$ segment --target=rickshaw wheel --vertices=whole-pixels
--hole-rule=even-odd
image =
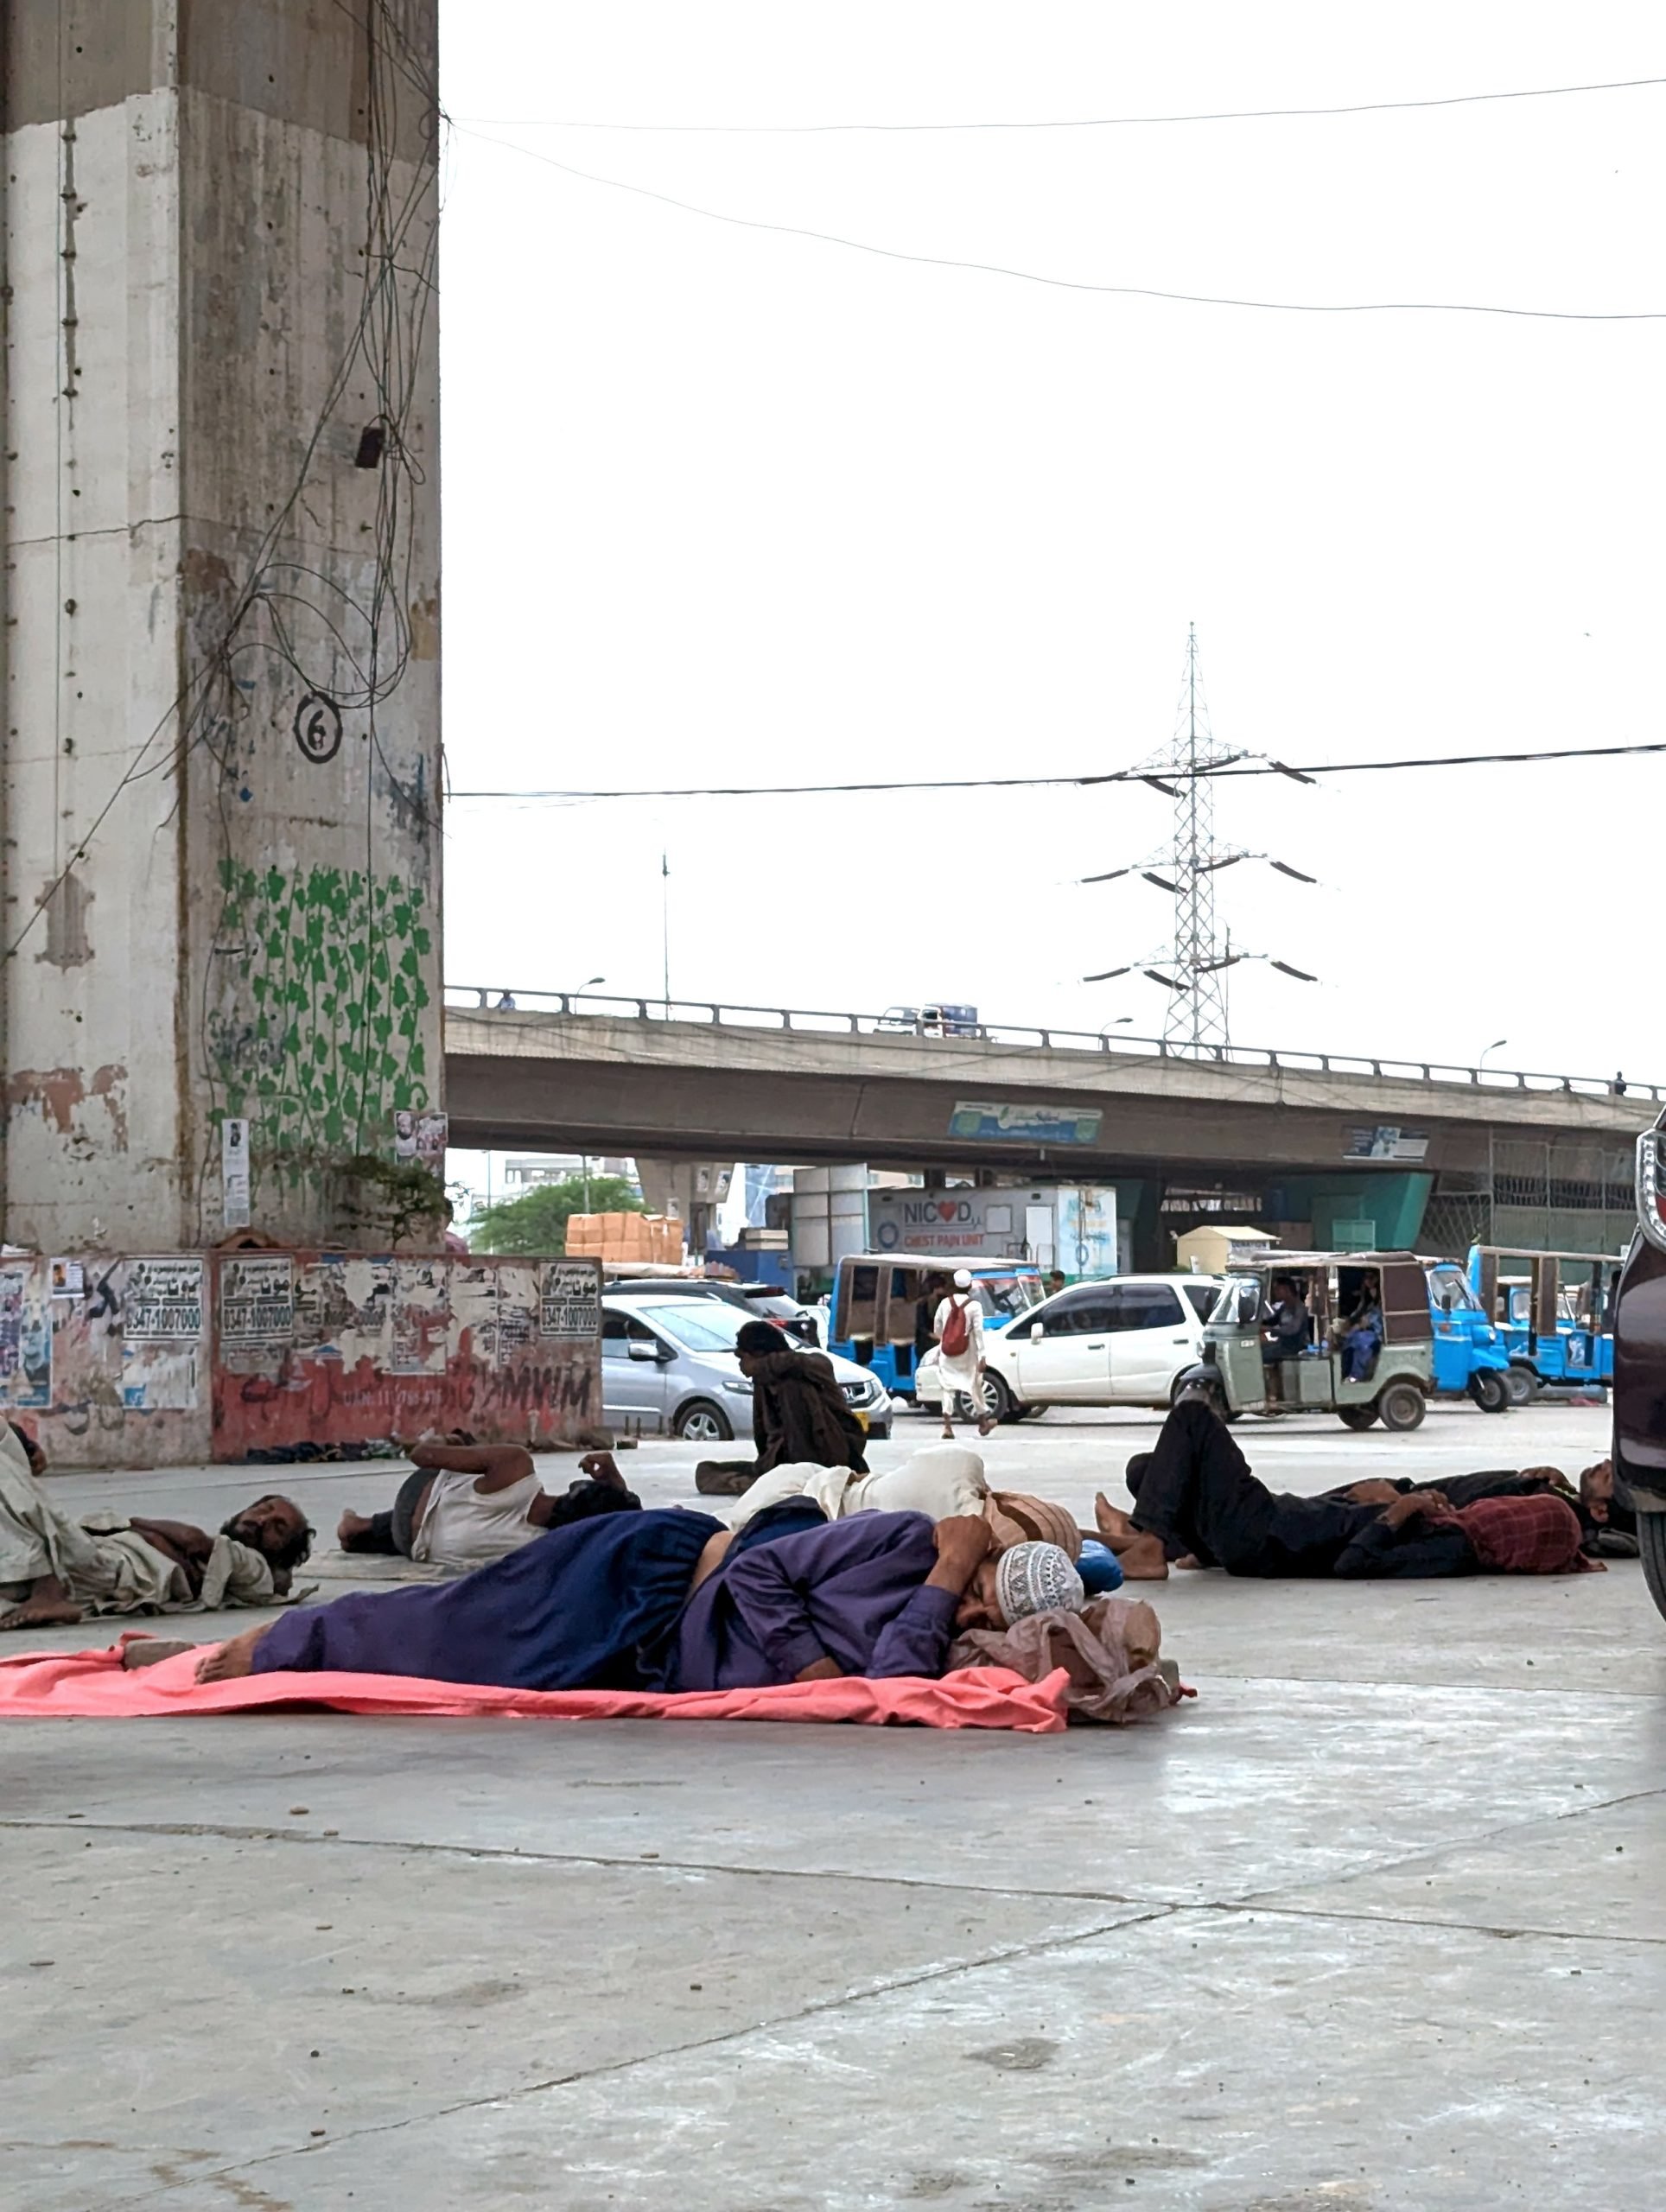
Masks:
[[[1497,1414],[1509,1411],[1513,1402],[1507,1374],[1496,1370],[1482,1370],[1471,1376],[1467,1387],[1468,1394],[1484,1413]]]
[[[1520,1406],[1530,1402],[1537,1394],[1537,1379],[1530,1370],[1521,1364],[1512,1363],[1507,1371],[1506,1384],[1511,1406]]]
[[[1376,1402],[1376,1408],[1385,1427],[1392,1432],[1408,1432],[1421,1425],[1426,1410],[1422,1392],[1412,1382],[1402,1381],[1390,1383],[1383,1390]]]
[[[1377,1408],[1373,1405],[1358,1405],[1338,1408],[1339,1418],[1346,1427],[1352,1431],[1362,1432],[1375,1425],[1378,1418]]]

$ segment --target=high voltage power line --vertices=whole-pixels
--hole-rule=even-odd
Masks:
[[[1587,760],[1666,753],[1665,740],[1614,746],[1554,748],[1525,753],[1496,753],[1293,765],[1269,759],[1254,760],[1239,758],[1220,765],[1147,766],[1089,773],[983,778],[852,780],[835,783],[631,788],[570,787],[533,790],[452,790],[450,799],[501,803],[812,796],[932,791],[970,791],[1073,787],[1144,784],[1172,798],[1175,787],[1191,778],[1281,777],[1303,782],[1336,775],[1487,766],[1521,766],[1568,760]]]
[[[968,257],[918,252],[804,226],[727,213],[637,182],[598,173],[454,121],[456,132],[539,162],[576,179],[658,203],[710,221],[747,231],[811,240],[891,262],[995,276],[1045,288],[1094,295],[1257,311],[1319,315],[1455,314],[1497,316],[1510,319],[1607,323],[1666,320],[1666,309],[1578,310],[1491,302],[1414,300],[1307,302],[1195,294],[1182,290],[1079,279]]]
[[[788,136],[874,133],[937,133],[1135,128],[1241,121],[1318,118],[1446,108],[1656,87],[1666,84],[1666,78],[1647,78],[1326,105],[1164,114],[1054,118],[914,122],[841,121],[815,124],[741,124],[619,121],[544,118],[478,118],[460,119],[498,128],[544,128],[639,133]]]

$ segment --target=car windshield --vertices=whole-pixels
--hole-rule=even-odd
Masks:
[[[1260,1278],[1247,1275],[1230,1276],[1221,1287],[1209,1316],[1211,1323],[1238,1325],[1238,1303],[1240,1293],[1249,1289],[1257,1299],[1257,1312],[1264,1294]]]
[[[974,1280],[985,1313],[994,1318],[1009,1318],[1023,1313],[1039,1302],[1041,1295],[1039,1278],[1030,1274],[980,1275]]]
[[[1440,1310],[1475,1312],[1481,1311],[1479,1301],[1472,1292],[1462,1270],[1455,1266],[1432,1268],[1428,1272],[1433,1306]]]
[[[754,1316],[721,1300],[680,1299],[655,1304],[644,1303],[637,1309],[643,1317],[689,1351],[703,1352],[733,1352],[738,1332]]]

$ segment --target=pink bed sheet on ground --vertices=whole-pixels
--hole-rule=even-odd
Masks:
[[[106,1649],[0,1659],[0,1718],[180,1717],[302,1705],[357,1713],[503,1716],[563,1720],[633,1719],[736,1719],[811,1722],[903,1723],[943,1728],[990,1728],[1050,1734],[1065,1729],[1067,1675],[1062,1669],[1036,1684],[1003,1669],[966,1669],[937,1680],[843,1678],[750,1689],[671,1694],[605,1691],[534,1692],[371,1674],[273,1672],[206,1686],[194,1681],[195,1651],[132,1671],[123,1669],[120,1642]]]

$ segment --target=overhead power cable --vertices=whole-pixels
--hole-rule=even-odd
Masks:
[[[543,163],[575,178],[634,195],[732,227],[810,240],[895,262],[996,276],[1044,287],[1090,294],[1253,310],[1308,315],[1459,314],[1584,322],[1625,322],[1666,319],[1666,309],[1589,311],[1469,302],[1408,301],[1313,302],[1262,300],[1078,279],[982,260],[910,251],[817,229],[722,212],[633,181],[593,172],[489,133],[454,123],[458,133]]]
[[[1132,128],[1272,119],[1301,119],[1447,108],[1472,105],[1535,99],[1661,86],[1666,79],[1650,78],[1307,107],[1056,118],[918,122],[846,121],[815,124],[751,124],[622,122],[543,118],[463,119],[496,128],[545,128],[637,133],[786,136],[873,133],[938,133]]]
[[[874,780],[792,785],[645,788],[563,788],[531,791],[453,790],[453,800],[512,803],[571,801],[813,796],[932,791],[968,791],[1091,786],[1154,782],[1148,772],[1129,769],[1075,775]],[[1666,741],[1627,745],[1559,748],[1518,753],[1496,753],[1309,764],[1298,769],[1275,760],[1199,768],[1198,777],[1296,776],[1305,780],[1356,772],[1380,772],[1480,766],[1520,766],[1567,760],[1587,760],[1666,753]],[[1165,766],[1164,774],[1172,785],[1185,781],[1192,772]]]

